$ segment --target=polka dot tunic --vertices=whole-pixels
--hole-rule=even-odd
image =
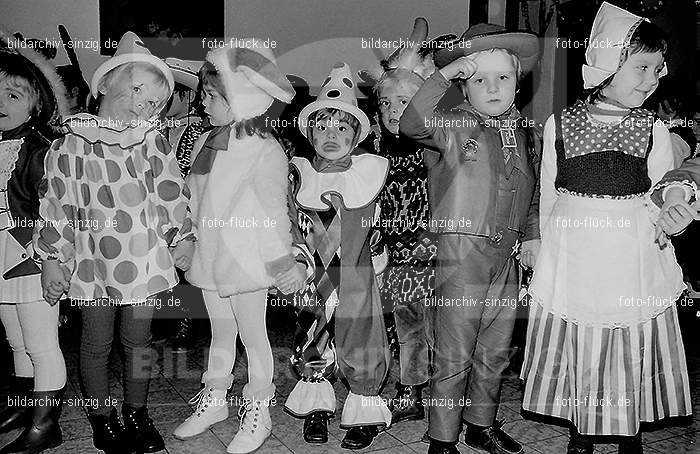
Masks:
[[[97,117],[81,114],[79,123],[69,120],[70,133],[55,141],[47,154],[45,165],[46,173],[40,188],[40,214],[45,224],[35,231],[35,249],[42,258],[56,258],[73,270],[68,297],[87,300],[106,298],[119,304],[139,302],[154,294],[174,287],[178,281],[168,246],[194,234],[188,208],[190,194],[181,177],[175,154],[160,133],[151,128],[130,128],[122,132],[95,125],[85,126],[87,120],[102,121]]]

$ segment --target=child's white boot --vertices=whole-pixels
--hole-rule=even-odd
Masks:
[[[201,434],[208,430],[211,426],[228,418],[229,412],[227,398],[227,390],[231,387],[233,380],[232,375],[219,379],[208,379],[206,371],[202,378],[204,384],[204,388],[188,402],[191,404],[196,404],[197,406],[194,412],[181,424],[174,430],[173,434],[175,438],[182,440],[188,439]]]
[[[269,407],[274,398],[275,388],[274,383],[258,392],[250,393],[249,384],[245,384],[243,391],[244,404],[240,407],[239,412],[240,423],[239,430],[227,448],[227,453],[232,454],[243,454],[250,453],[260,448],[265,441],[271,434],[271,421]]]

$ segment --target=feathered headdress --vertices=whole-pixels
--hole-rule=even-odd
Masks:
[[[456,39],[456,35],[443,35],[427,42],[428,30],[428,24],[425,18],[420,17],[415,19],[412,33],[407,41],[407,45],[399,48],[388,57],[380,61],[376,61],[369,67],[359,73],[361,80],[373,87],[389,77],[400,77],[413,74],[425,81],[436,69],[433,60],[433,52],[441,48],[443,43]]]
[[[53,65],[44,57],[33,50],[29,44],[25,45],[24,41],[0,29],[0,52],[19,56],[24,59],[29,70],[34,77],[40,90],[41,108],[37,119],[40,125],[46,125],[56,131],[60,130],[61,118],[69,113],[68,105],[64,86]]]

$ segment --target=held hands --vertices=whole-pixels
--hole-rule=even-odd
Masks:
[[[170,250],[171,254],[176,266],[183,271],[188,271],[191,265],[192,258],[194,251],[194,242],[187,240],[182,240],[177,243],[175,247]]]
[[[304,264],[296,263],[290,269],[275,276],[275,286],[284,294],[291,294],[300,291],[305,288],[306,280],[306,268]]]
[[[529,268],[534,268],[539,251],[540,247],[541,241],[540,239],[531,239],[533,240],[524,241],[521,246],[520,259],[522,265]]]
[[[477,71],[477,65],[469,56],[464,56],[455,60],[438,71],[448,80],[457,78],[460,79],[468,79]]]
[[[59,260],[44,260],[42,263],[41,282],[44,298],[51,306],[55,305],[63,294],[69,290],[70,272],[66,266],[60,264]]]
[[[700,219],[700,216],[697,210],[689,205],[685,200],[683,189],[672,188],[668,192],[660,213],[656,228],[656,241],[662,248],[666,246],[668,242],[667,236],[672,236],[683,232],[694,219]]]

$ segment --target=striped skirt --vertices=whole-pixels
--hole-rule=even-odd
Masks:
[[[675,306],[670,307],[653,319],[635,326],[620,328],[607,328],[578,325],[543,311],[541,305],[535,304],[530,310],[527,338],[528,343],[521,377],[525,382],[523,405],[524,410],[570,420],[582,434],[631,436],[639,432],[640,421],[655,421],[666,417],[691,415],[692,405],[684,350]]]
[[[666,417],[690,415],[692,409],[685,355],[674,302],[685,287],[671,247],[661,251],[654,241],[654,228],[641,198],[619,200],[598,199],[561,194],[556,201],[549,219],[542,227],[542,242],[529,292],[532,297],[524,362],[521,377],[526,382],[523,405],[525,410],[572,421],[582,434],[632,436],[638,432],[641,421],[655,421]]]

